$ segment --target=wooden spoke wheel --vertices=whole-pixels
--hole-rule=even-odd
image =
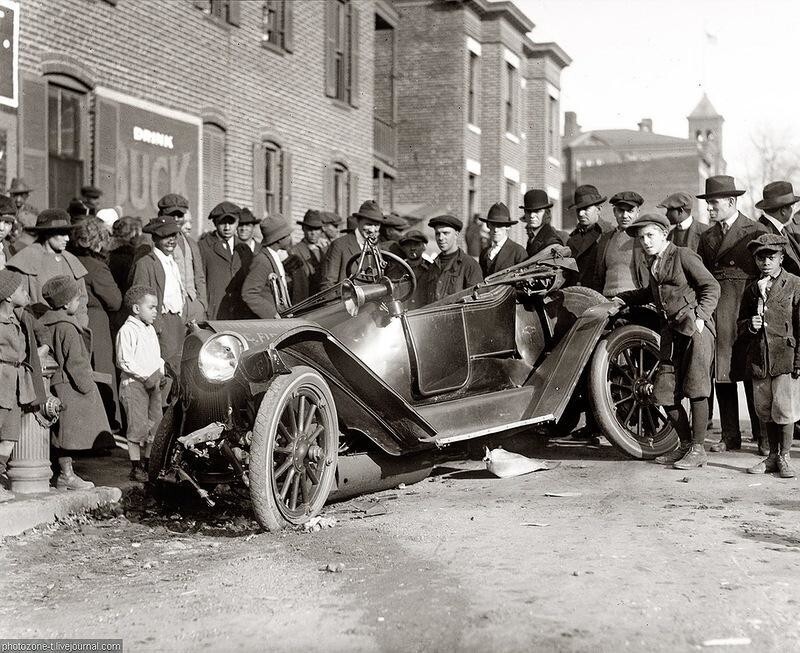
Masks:
[[[250,494],[257,519],[264,528],[271,531],[306,522],[321,511],[327,500],[335,480],[339,436],[336,410],[330,390],[324,379],[311,367],[297,366],[289,374],[276,376],[271,382],[261,402],[252,433],[250,471]]]

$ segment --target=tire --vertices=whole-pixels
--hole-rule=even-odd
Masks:
[[[256,518],[265,530],[274,531],[304,523],[319,513],[325,505],[334,484],[337,464],[339,436],[336,408],[328,385],[316,371],[306,366],[297,366],[287,375],[279,375],[270,382],[259,408],[254,425],[250,450],[250,494]],[[306,425],[297,424],[302,413]],[[314,406],[313,414],[309,417],[308,406]]]
[[[652,401],[652,382],[658,364],[659,348],[659,337],[653,330],[637,325],[628,325],[615,330],[599,343],[591,360],[589,372],[589,396],[591,408],[603,435],[615,446],[626,454],[637,459],[651,459],[673,450],[678,444],[678,436],[663,410]]]
[[[148,473],[150,484],[156,484],[158,476],[166,464],[168,459],[172,452],[177,438],[175,432],[176,420],[180,418],[177,414],[176,403],[172,403],[165,411],[156,433],[151,450]]]

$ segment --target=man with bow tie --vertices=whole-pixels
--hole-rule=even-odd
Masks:
[[[677,246],[686,247],[696,252],[698,248],[701,235],[710,227],[692,217],[692,198],[688,193],[678,192],[670,195],[656,206],[665,209],[667,218],[673,227],[668,235],[668,240]]]
[[[698,254],[721,287],[721,296],[715,314],[717,329],[715,372],[715,387],[720,416],[722,435],[720,442],[711,446],[712,451],[719,452],[741,448],[741,434],[739,423],[737,382],[744,382],[745,392],[753,437],[756,442],[761,442],[761,427],[753,404],[752,385],[747,365],[743,342],[738,339],[736,325],[743,295],[747,284],[758,276],[758,271],[747,247],[748,243],[766,231],[764,226],[748,218],[737,209],[737,198],[746,191],[736,189],[733,177],[721,175],[706,179],[706,192],[696,197],[706,201],[712,226],[701,235],[698,247]]]

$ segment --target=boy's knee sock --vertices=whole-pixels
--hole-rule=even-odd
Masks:
[[[781,444],[780,445],[780,455],[789,457],[794,435],[794,423],[790,423],[786,424],[777,425],[780,431]]]
[[[678,404],[671,406],[665,406],[664,408],[670,421],[678,433],[679,438],[682,443],[688,443],[692,438],[687,415],[682,405]]]
[[[141,450],[139,444],[128,441],[128,445],[129,459],[133,462],[138,462],[141,458]]]
[[[782,441],[782,426],[771,422],[766,422],[765,428],[769,445],[769,454],[771,457],[779,455]]]
[[[693,444],[703,445],[706,437],[709,414],[709,403],[707,398],[690,399],[690,404],[692,419],[692,440]]]

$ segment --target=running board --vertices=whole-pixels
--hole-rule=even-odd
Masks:
[[[551,421],[555,420],[552,414],[537,417],[512,423],[492,427],[469,433],[449,436],[440,438],[434,437],[430,439],[438,446],[444,446],[455,442],[482,437],[490,434]]]

